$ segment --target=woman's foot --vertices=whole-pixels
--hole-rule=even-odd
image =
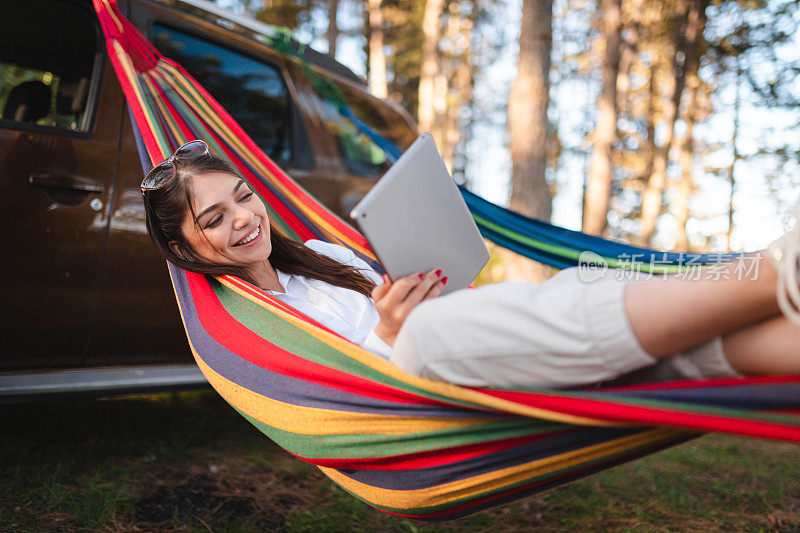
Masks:
[[[777,282],[776,293],[778,304],[784,315],[796,324],[800,326],[800,277],[797,272],[800,267],[800,225],[797,219],[797,205],[793,208],[794,218],[793,227],[786,232],[782,237],[770,244],[766,251],[771,264],[777,273]]]

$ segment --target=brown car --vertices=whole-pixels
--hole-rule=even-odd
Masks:
[[[123,94],[108,58],[99,25],[89,0],[0,0],[0,219],[7,243],[1,269],[3,293],[0,327],[0,399],[23,398],[35,394],[82,391],[112,392],[195,385],[203,381],[191,358],[164,263],[147,237],[139,187],[142,171]],[[276,162],[342,218],[388,166],[384,153],[315,92],[300,63],[310,64],[315,72],[336,82],[356,115],[385,137],[406,148],[416,136],[413,122],[401,108],[368,95],[363,80],[329,57],[297,46],[304,58],[281,53],[263,43],[264,25],[226,12],[202,0],[169,1],[119,0],[120,8],[163,54],[178,61],[229,111],[258,145]]]

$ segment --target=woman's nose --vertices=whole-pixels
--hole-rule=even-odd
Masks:
[[[251,224],[253,219],[255,215],[252,211],[246,208],[239,207],[236,211],[234,217],[234,223],[235,229],[241,229]]]

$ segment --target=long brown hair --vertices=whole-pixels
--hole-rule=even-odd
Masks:
[[[144,192],[147,229],[154,243],[164,258],[172,264],[189,271],[213,276],[233,275],[255,284],[245,267],[208,262],[200,257],[182,233],[181,226],[188,212],[195,221],[190,184],[192,177],[213,172],[227,173],[242,178],[235,168],[226,161],[211,154],[207,154],[198,157],[173,160],[176,170],[173,178],[161,187]],[[375,284],[358,269],[311,250],[303,244],[288,237],[270,221],[270,235],[272,250],[268,259],[273,267],[287,273],[319,280],[369,296]],[[177,253],[169,244],[177,243]]]

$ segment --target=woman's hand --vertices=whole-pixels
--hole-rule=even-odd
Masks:
[[[432,270],[425,275],[421,274],[412,274],[391,282],[387,275],[383,275],[384,283],[375,287],[371,293],[376,308],[380,316],[380,320],[374,331],[385,342],[392,347],[401,327],[411,310],[423,301],[437,297],[441,294],[447,282],[447,277],[442,277],[441,270]]]

